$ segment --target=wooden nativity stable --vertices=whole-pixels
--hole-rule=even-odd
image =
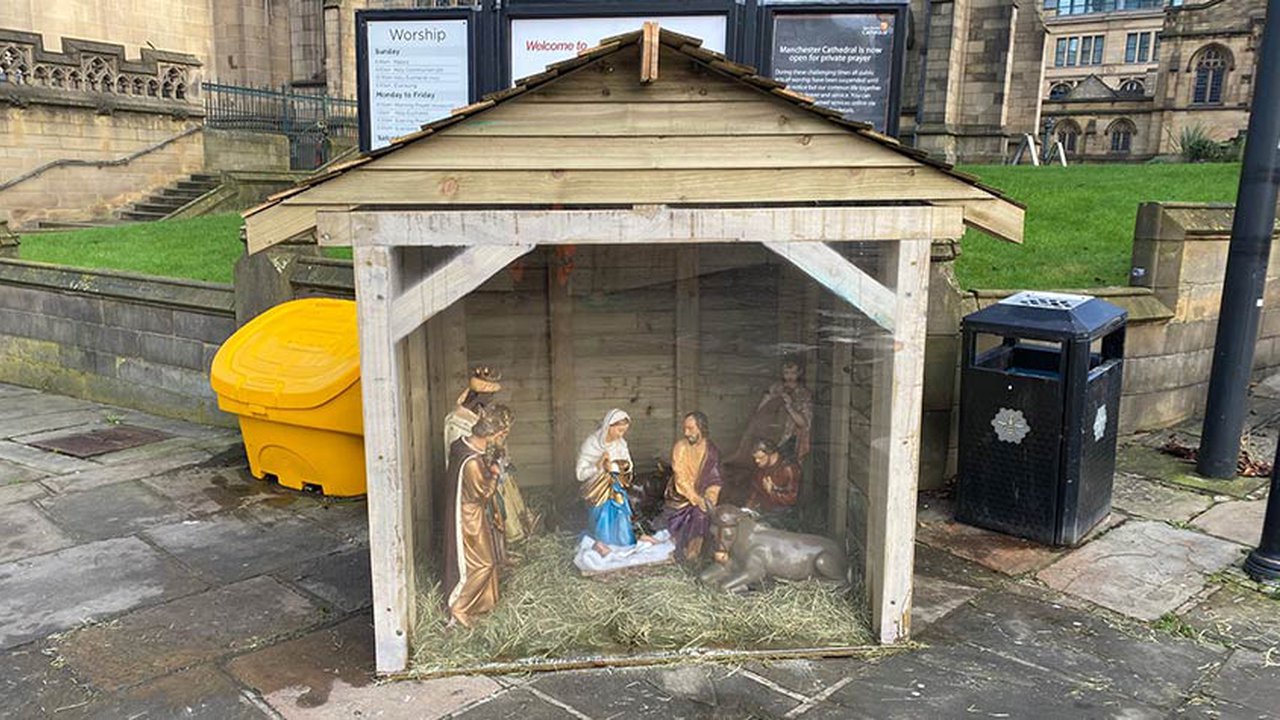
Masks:
[[[409,663],[417,593],[428,583],[445,483],[442,423],[476,364],[501,368],[504,402],[517,415],[509,446],[528,496],[574,497],[574,453],[611,407],[632,415],[631,449],[636,461],[669,454],[682,414],[698,408],[711,418],[711,437],[727,456],[740,444],[748,419],[786,357],[799,358],[813,396],[812,449],[805,463],[801,515],[810,528],[844,542],[865,592],[874,636],[889,644],[909,637],[928,270],[931,241],[959,238],[967,225],[1015,242],[1021,239],[1023,210],[997,192],[762,76],[701,47],[698,40],[650,27],[617,37],[274,199],[245,214],[250,252],[314,231],[321,245],[353,247],[360,334],[377,669],[391,674]]]

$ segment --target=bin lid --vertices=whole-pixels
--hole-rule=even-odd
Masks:
[[[1043,339],[1092,339],[1108,333],[1124,324],[1128,313],[1122,308],[1093,296],[1039,291],[1023,291],[1003,299],[984,309],[963,318],[964,329]]]
[[[360,379],[356,303],[348,300],[312,298],[286,302],[261,314],[236,331],[221,347],[215,356],[211,370],[211,386],[220,395],[242,403],[277,409],[304,409],[317,407],[331,400]]]

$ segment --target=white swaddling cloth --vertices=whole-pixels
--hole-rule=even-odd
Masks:
[[[603,556],[594,549],[594,540],[587,536],[581,537],[574,559],[575,566],[585,574],[597,574],[622,569],[662,563],[670,561],[676,548],[667,530],[662,530],[652,536],[657,542],[653,544],[641,541],[632,546],[609,546],[610,552]]]

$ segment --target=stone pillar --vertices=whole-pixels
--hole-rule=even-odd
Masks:
[[[919,484],[921,490],[940,489],[956,471],[956,412],[960,350],[960,321],[964,313],[962,306],[963,294],[955,277],[954,263],[960,252],[960,244],[956,241],[946,241],[933,244],[930,269],[929,302],[925,356],[922,426]]]
[[[0,221],[0,258],[10,258],[17,259],[19,256],[19,247],[20,243],[19,236],[11,231],[8,226],[8,221]]]

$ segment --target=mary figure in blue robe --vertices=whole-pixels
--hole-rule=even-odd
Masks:
[[[634,546],[637,541],[633,528],[632,511],[626,490],[631,484],[633,471],[632,462],[625,436],[632,420],[624,410],[612,409],[605,417],[599,429],[585,439],[581,446],[576,463],[576,474],[588,511],[587,535],[594,541],[594,549],[602,556],[608,555],[612,548]]]

